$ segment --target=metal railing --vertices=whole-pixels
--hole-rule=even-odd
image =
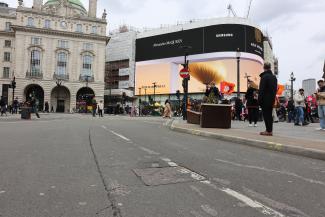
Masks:
[[[41,79],[43,78],[43,75],[41,71],[33,71],[31,72],[27,71],[26,74],[26,78],[30,78]]]
[[[59,74],[55,73],[53,76],[54,81],[55,80],[57,79],[64,80],[69,80],[69,74]]]
[[[80,75],[79,77],[79,81],[86,82],[94,82],[94,76],[92,75]]]

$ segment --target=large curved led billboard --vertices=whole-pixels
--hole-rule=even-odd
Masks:
[[[184,51],[180,48],[183,46],[190,46],[189,54],[191,79],[189,85],[189,93],[195,93],[205,92],[206,83],[210,77],[214,76],[213,82],[217,84],[223,81],[237,84],[237,62],[235,58],[237,48],[241,53],[240,69],[241,91],[245,92],[247,87],[246,82],[247,75],[253,80],[258,83],[260,74],[262,70],[263,58],[263,36],[260,30],[251,26],[236,24],[222,24],[181,31],[160,35],[136,39],[136,87],[137,95],[139,95],[139,88],[146,89],[147,94],[153,94],[153,82],[157,83],[156,94],[167,94],[174,93],[178,90],[182,90],[179,72],[181,65],[184,61]]]

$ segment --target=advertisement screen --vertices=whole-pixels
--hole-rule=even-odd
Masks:
[[[220,25],[216,25],[198,28],[170,33],[137,39],[136,42],[136,62],[175,57],[184,55],[184,52],[181,47],[190,46],[189,55],[201,54],[219,52],[235,52],[238,48],[240,52],[250,53],[257,55],[263,58],[263,35],[261,31],[254,27],[245,25],[233,24],[224,24]]]
[[[136,69],[136,95],[139,95],[139,87],[142,90],[141,95],[145,94],[150,95],[154,93],[153,83],[156,83],[155,94],[175,94],[178,89],[182,92],[182,79],[178,73],[182,69],[182,65],[173,62],[151,61],[148,64],[144,63],[137,64]],[[207,84],[214,83],[218,86],[223,82],[231,83],[235,85],[235,91],[237,91],[237,60],[233,58],[223,59],[205,61],[191,62],[189,66],[191,78],[189,82],[189,93],[201,93],[205,92]],[[246,59],[242,59],[240,62],[240,88],[241,92],[246,92],[247,88],[247,76],[258,85],[260,80],[259,75],[262,71],[263,67],[261,63],[257,61]]]

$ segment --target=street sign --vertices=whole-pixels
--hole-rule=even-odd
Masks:
[[[185,68],[184,68],[180,70],[180,77],[183,78],[188,78],[189,76],[189,70]]]

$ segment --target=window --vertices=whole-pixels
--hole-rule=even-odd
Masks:
[[[58,43],[58,47],[61,48],[65,48],[65,49],[69,48],[69,42],[65,40],[59,40]]]
[[[36,50],[33,50],[31,53],[31,75],[36,75],[36,76],[40,74],[41,57],[41,55],[40,51]]]
[[[82,75],[84,76],[88,76],[86,75],[91,76],[92,74],[92,69],[93,57],[90,55],[87,55],[83,56],[83,64]]]
[[[93,50],[93,44],[91,43],[84,43],[83,47],[85,51],[86,50]]]
[[[97,26],[92,26],[92,34],[97,34]]]
[[[77,24],[77,28],[76,31],[78,32],[82,32],[82,25],[81,24]]]
[[[30,42],[34,45],[41,45],[41,38],[37,37],[32,37],[32,42]]]
[[[34,20],[31,16],[30,18],[29,16],[27,26],[34,26]]]
[[[5,25],[5,31],[10,31],[11,30],[10,25],[11,27],[11,22],[6,22]]]
[[[8,62],[11,61],[11,53],[9,52],[4,52],[4,61]]]
[[[8,67],[4,67],[3,70],[3,78],[9,78],[10,68]]]
[[[58,53],[57,60],[57,75],[66,75],[67,61],[67,54],[63,52],[59,52],[61,53]]]
[[[44,27],[47,28],[51,28],[51,20],[45,20],[45,22]]]
[[[5,40],[5,47],[11,47],[11,40]]]

